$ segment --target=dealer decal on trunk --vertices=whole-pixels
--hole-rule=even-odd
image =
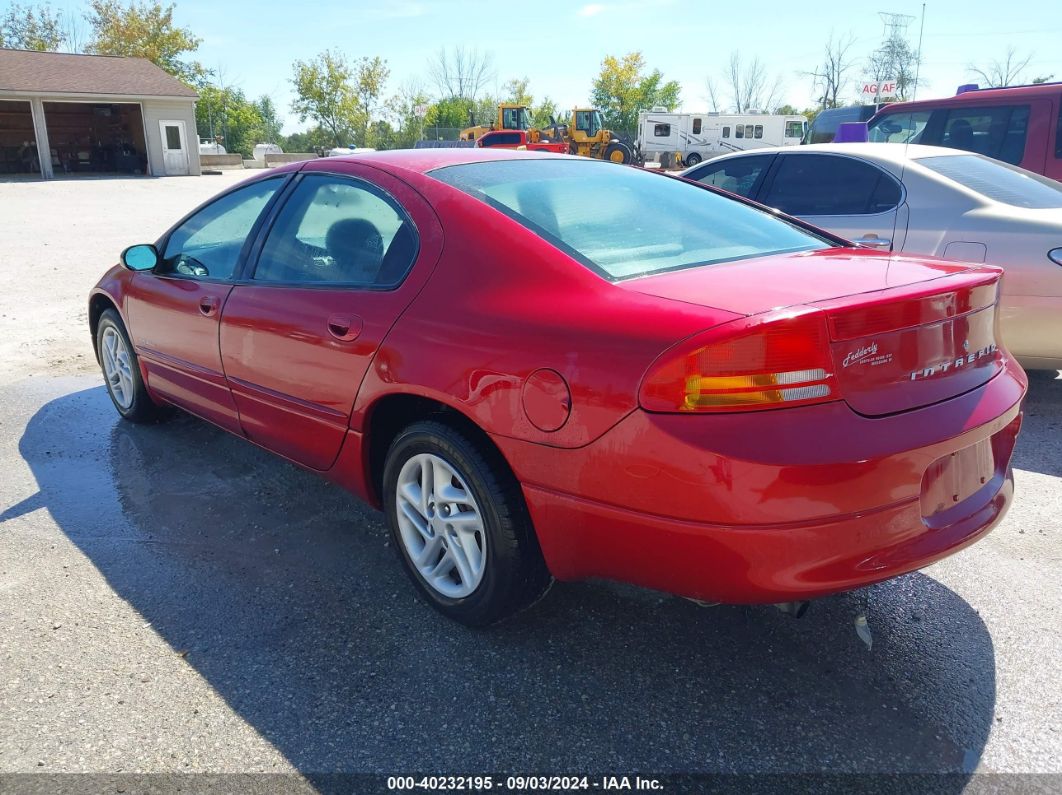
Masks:
[[[891,353],[879,353],[879,349],[876,341],[859,348],[847,354],[842,362],[842,366],[846,368],[853,365],[862,364],[873,366],[884,364],[891,362],[893,357]]]

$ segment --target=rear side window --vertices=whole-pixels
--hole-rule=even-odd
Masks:
[[[771,254],[827,248],[835,244],[759,209],[678,179],[600,161],[537,159],[484,162],[446,167],[430,172],[431,176],[468,194],[510,217],[604,278],[617,280]]]
[[[739,157],[706,166],[687,175],[690,179],[750,198],[754,189],[765,170],[769,167],[774,155],[757,155],[746,157]]]
[[[411,266],[417,251],[417,238],[410,221],[389,196],[368,183],[331,176],[310,174],[303,177],[279,212],[264,244],[253,277],[256,281],[296,283],[329,283],[371,288],[393,287],[399,283]]]
[[[1014,206],[1039,209],[1062,208],[1062,183],[1005,163],[973,155],[957,155],[924,158],[918,159],[918,163],[955,182],[992,200]]]
[[[516,132],[508,133],[503,133],[502,132],[485,135],[481,142],[483,147],[520,144],[522,139],[520,133]]]
[[[890,176],[872,164],[849,157],[809,154],[783,155],[763,203],[795,216],[828,216],[874,214],[891,210],[897,206],[901,197],[899,185]]]
[[[930,140],[924,134],[920,142],[968,151],[1016,165],[1023,159],[1026,141],[1030,109],[1028,105],[1018,106],[1003,106],[954,108],[946,111],[942,123]]]

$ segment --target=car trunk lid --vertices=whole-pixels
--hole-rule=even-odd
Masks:
[[[794,306],[811,307],[825,312],[836,393],[859,413],[877,417],[935,403],[970,390],[990,380],[1003,366],[1003,354],[996,340],[996,307],[1001,269],[839,248],[811,253],[755,259],[696,268],[620,283],[625,288],[661,297],[754,315]]]

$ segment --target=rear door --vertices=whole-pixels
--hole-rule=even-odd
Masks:
[[[218,344],[219,320],[241,260],[264,212],[285,181],[283,177],[274,177],[228,192],[190,216],[171,232],[163,247],[161,262],[154,271],[135,274],[127,296],[127,310],[134,344],[150,388],[168,400],[231,431],[239,433],[236,409],[224,378]]]
[[[903,193],[899,181],[875,164],[851,156],[799,151],[779,154],[757,199],[761,202],[860,244],[884,250],[900,250],[906,230],[906,212],[902,205]]]
[[[386,333],[426,280],[441,250],[441,228],[427,203],[402,182],[373,168],[349,163],[306,166],[257,243],[243,279],[233,287],[221,319],[220,352],[244,433],[252,440],[314,470],[328,470],[341,449],[359,385]]]

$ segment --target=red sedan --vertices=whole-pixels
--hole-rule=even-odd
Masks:
[[[155,421],[175,405],[331,479],[385,511],[399,555],[416,587],[440,612],[470,625],[490,623],[534,602],[552,579],[613,578],[702,600],[743,603],[791,602],[862,586],[918,569],[979,539],[1001,519],[1014,493],[1009,463],[1021,422],[1026,376],[996,339],[999,269],[856,249],[820,230],[702,185],[599,161],[549,154],[442,149],[393,152],[296,164],[255,177],[194,210],[154,244],[130,247],[90,294],[92,339],[115,407],[128,421]]]

